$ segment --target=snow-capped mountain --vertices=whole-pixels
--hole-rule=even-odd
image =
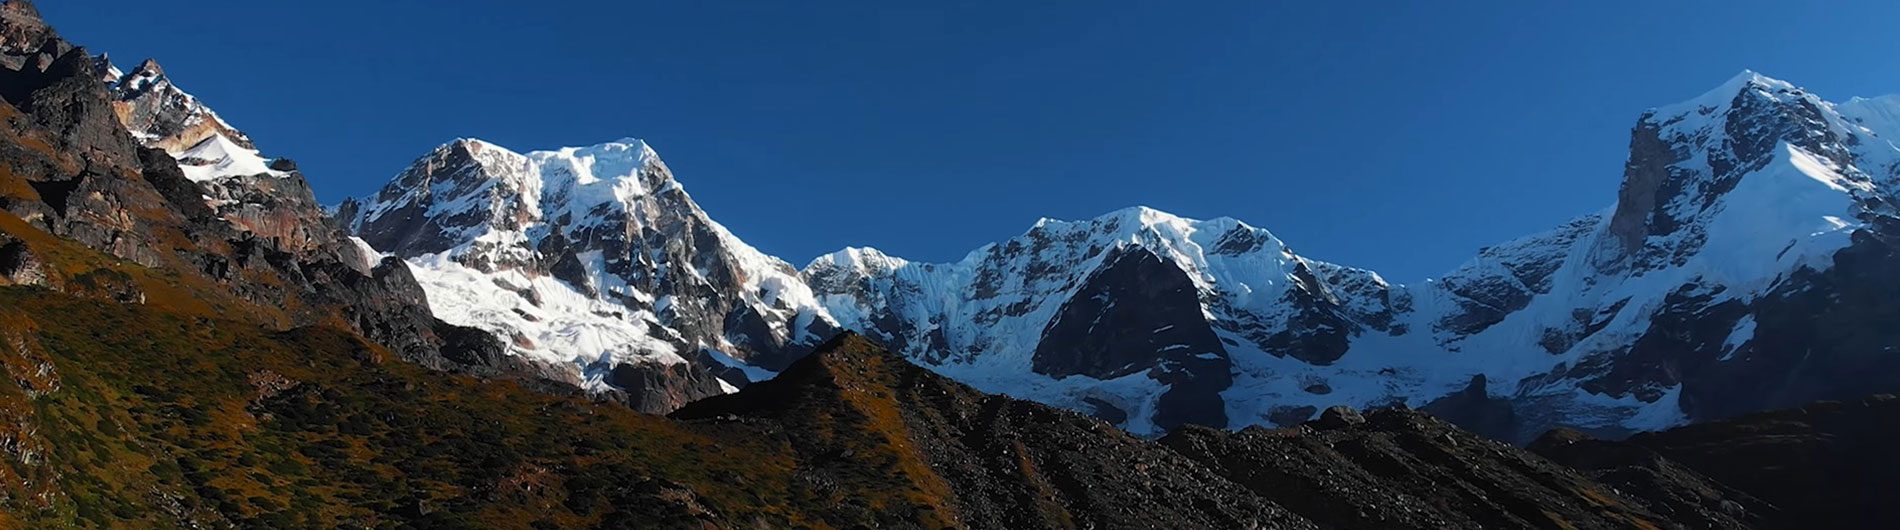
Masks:
[[[1540,234],[1491,248],[1442,279],[1409,286],[1390,285],[1374,273],[1298,257],[1269,233],[1230,220],[1190,221],[1139,208],[1080,223],[1044,221],[1023,236],[979,251],[955,264],[918,264],[855,248],[818,259],[806,271],[821,299],[845,327],[867,330],[933,367],[987,390],[1009,393],[1115,418],[1137,433],[1163,430],[1185,422],[1235,427],[1300,422],[1327,405],[1402,403],[1428,408],[1501,436],[1528,437],[1558,423],[1610,431],[1653,428],[1827,397],[1843,386],[1893,388],[1900,379],[1876,373],[1838,382],[1800,369],[1844,370],[1893,360],[1853,352],[1790,352],[1766,337],[1806,333],[1803,320],[1780,321],[1772,332],[1759,317],[1798,296],[1846,312],[1872,312],[1816,290],[1838,288],[1836,258],[1846,252],[1870,252],[1886,236],[1900,153],[1882,132],[1896,132],[1893,98],[1834,105],[1784,82],[1746,73],[1692,101],[1651,110],[1634,129],[1631,156],[1617,206]]]
[[[519,353],[572,368],[582,382],[600,388],[649,388],[656,378],[611,378],[614,366],[659,364],[721,371],[733,385],[762,378],[838,327],[863,331],[929,368],[980,388],[1086,411],[1148,435],[1188,423],[1232,427],[1299,423],[1327,406],[1403,403],[1423,407],[1494,435],[1522,440],[1558,424],[1610,432],[1649,429],[1870,390],[1900,388],[1899,358],[1882,354],[1900,335],[1863,324],[1900,307],[1875,294],[1894,282],[1877,272],[1892,266],[1893,200],[1900,188],[1900,98],[1860,99],[1836,106],[1790,84],[1749,72],[1691,101],[1650,110],[1636,123],[1618,204],[1542,233],[1487,249],[1443,278],[1414,285],[1390,284],[1376,273],[1302,257],[1269,232],[1231,219],[1191,220],[1137,207],[1082,221],[1043,220],[1021,236],[976,250],[956,263],[917,263],[859,247],[820,257],[800,272],[752,249],[708,219],[643,142],[630,141],[522,155],[473,140],[452,143],[425,157],[370,199],[340,208],[365,242],[410,261],[443,318],[511,336]]]
[[[1080,223],[1044,220],[1022,236],[980,249],[956,264],[921,264],[890,258],[872,250],[848,250],[820,258],[805,271],[826,306],[844,327],[864,330],[932,368],[981,388],[1087,411],[1120,421],[1136,432],[1155,432],[1187,423],[1223,426],[1251,421],[1222,394],[1253,373],[1274,372],[1277,366],[1326,366],[1338,361],[1353,335],[1394,332],[1393,315],[1409,303],[1374,273],[1300,258],[1270,232],[1230,219],[1192,221],[1147,208],[1132,208]]]
[[[418,160],[373,197],[339,207],[354,233],[374,248],[407,259],[428,292],[433,310],[443,319],[488,330],[511,342],[517,353],[566,370],[572,382],[591,388],[625,390],[640,408],[661,411],[741,385],[789,363],[835,332],[836,327],[792,266],[749,247],[707,216],[690,198],[655,152],[640,140],[627,139],[598,145],[521,154],[479,140],[456,140]]]

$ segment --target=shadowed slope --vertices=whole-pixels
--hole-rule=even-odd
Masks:
[[[753,385],[738,394],[711,398],[682,408],[673,417],[771,425],[784,431],[802,462],[793,496],[835,500],[858,511],[838,515],[870,518],[882,524],[994,528],[1137,527],[1208,528],[1309,528],[1311,524],[1163,448],[1082,415],[1002,396],[986,395],[918,367],[858,335],[848,334],[832,340],[773,380]],[[840,495],[834,484],[864,484],[879,497],[851,498]]]

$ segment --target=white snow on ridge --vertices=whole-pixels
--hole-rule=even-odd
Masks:
[[[517,353],[556,366],[574,366],[584,388],[605,390],[601,372],[584,373],[581,368],[638,361],[674,364],[687,362],[671,345],[653,338],[649,328],[659,325],[651,313],[630,313],[627,307],[588,296],[551,277],[526,275],[517,271],[483,272],[463,266],[446,255],[433,255],[407,260],[416,277],[427,293],[432,312],[445,322],[493,331]],[[538,304],[521,297],[518,293],[527,289],[537,294]]]
[[[196,182],[208,182],[233,177],[266,175],[279,178],[287,178],[289,173],[271,169],[268,161],[255,150],[237,144],[223,134],[214,134],[189,149],[172,154],[187,177]]]

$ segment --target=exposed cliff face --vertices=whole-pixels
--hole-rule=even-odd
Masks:
[[[1143,248],[1115,248],[1105,260],[1102,268],[1091,275],[1048,325],[1031,361],[1036,373],[1062,379],[1073,375],[1108,380],[1140,374],[1171,387],[1157,399],[1154,421],[1158,429],[1171,429],[1186,424],[1223,425],[1227,422],[1219,394],[1231,384],[1231,364],[1226,358],[1226,350],[1210,325],[1199,317],[1199,292],[1184,271]]]

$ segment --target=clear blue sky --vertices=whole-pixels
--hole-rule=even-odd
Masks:
[[[1612,204],[1631,127],[1641,110],[1695,96],[1748,67],[1836,98],[1900,92],[1900,3],[1747,1],[1484,2],[1194,2],[932,2],[727,2],[346,0],[325,2],[41,0],[41,9],[68,37],[129,65],[148,55],[275,155],[298,159],[325,202],[370,193],[414,158],[453,137],[479,137],[524,151],[636,136],[655,145],[701,204],[744,239],[795,264],[846,245],[874,246],[911,259],[952,260],[983,244],[1017,235],[1039,217],[1084,218],[1138,203],[1192,217],[1232,216],[1274,231],[1306,256],[1375,269],[1407,283],[1444,273],[1477,250]]]

